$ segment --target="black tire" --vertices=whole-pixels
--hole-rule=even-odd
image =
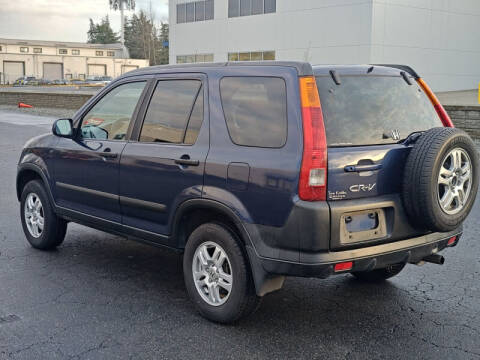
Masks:
[[[357,279],[364,282],[368,282],[372,283],[381,282],[399,274],[407,264],[403,263],[396,264],[390,265],[385,268],[377,269],[371,271],[363,272],[356,272],[352,273],[355,277]]]
[[[31,246],[37,249],[44,250],[50,250],[55,248],[61,244],[65,237],[67,226],[67,222],[61,218],[57,217],[53,209],[48,196],[42,182],[38,180],[34,180],[27,183],[23,189],[21,197],[20,215],[23,229],[26,237]],[[28,195],[33,193],[37,195],[41,202],[44,221],[43,229],[39,237],[34,237],[30,232],[27,226],[25,216],[25,203]]]
[[[189,237],[185,250],[183,261],[183,266],[185,285],[190,298],[202,316],[214,322],[225,324],[231,324],[253,313],[259,306],[261,298],[256,295],[254,284],[249,263],[245,252],[242,245],[234,232],[227,227],[221,224],[211,223],[206,223],[195,229]],[[202,297],[197,289],[193,276],[192,268],[195,253],[200,246],[207,242],[212,242],[219,245],[225,252],[231,265],[232,277],[232,286],[230,294],[224,303],[216,306],[208,304]]]
[[[478,153],[472,140],[464,131],[454,128],[433,128],[421,135],[414,145],[407,159],[404,171],[403,188],[402,193],[403,203],[411,223],[418,229],[445,232],[454,230],[463,222],[470,212],[476,197],[478,186]],[[455,214],[449,214],[443,210],[438,199],[439,193],[438,176],[442,163],[449,152],[455,148],[459,148],[467,153],[471,162],[472,180],[470,193],[465,203],[459,212]]]

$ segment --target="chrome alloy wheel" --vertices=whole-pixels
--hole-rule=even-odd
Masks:
[[[467,202],[470,194],[472,183],[472,166],[470,158],[466,151],[460,148],[454,148],[446,155],[440,168],[438,179],[438,200],[441,207],[444,212],[450,215],[456,214],[462,210]]]
[[[193,258],[192,269],[193,277],[197,291],[201,296],[204,301],[213,306],[219,306],[223,304],[227,301],[232,290],[233,275],[230,261],[224,249],[214,242],[209,241],[203,243],[197,248]]]
[[[41,201],[38,195],[34,193],[29,193],[27,197],[25,202],[24,209],[25,222],[28,230],[31,236],[38,238],[42,235],[44,227],[44,217],[43,206]]]

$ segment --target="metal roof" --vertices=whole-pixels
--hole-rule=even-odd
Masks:
[[[109,44],[93,44],[77,42],[48,41],[42,40],[36,40],[14,39],[10,39],[0,38],[0,44],[7,45],[33,46],[59,47],[78,48],[104,49],[121,50],[123,46],[119,43]]]

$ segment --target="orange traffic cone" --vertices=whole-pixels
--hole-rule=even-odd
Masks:
[[[19,102],[21,103],[18,103],[18,107],[21,108],[34,108],[32,107],[34,106],[23,103]]]

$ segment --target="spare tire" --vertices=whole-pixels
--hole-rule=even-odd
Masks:
[[[402,194],[404,207],[412,224],[419,229],[444,232],[454,230],[463,222],[470,212],[476,197],[478,186],[478,153],[472,140],[464,131],[454,128],[432,128],[421,135],[414,144],[409,154],[405,165]]]

